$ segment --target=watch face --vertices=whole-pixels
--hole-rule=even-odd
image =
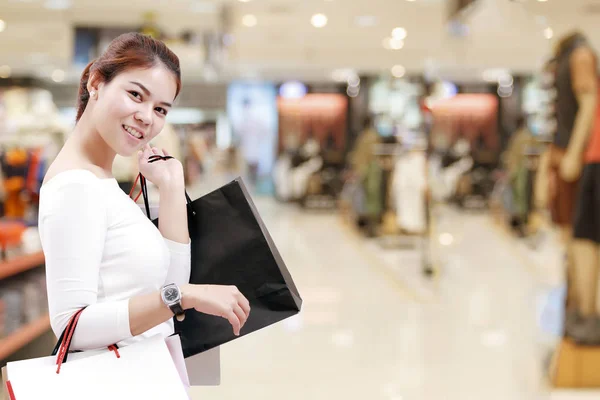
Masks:
[[[175,288],[168,288],[167,290],[166,288],[164,295],[165,299],[169,302],[173,302],[178,300],[179,298],[179,293],[177,289]]]

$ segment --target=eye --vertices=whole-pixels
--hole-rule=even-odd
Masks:
[[[141,94],[139,92],[133,91],[129,91],[130,94],[137,99],[141,100],[142,98]]]
[[[160,107],[156,107],[155,110],[156,111],[165,116],[167,115],[168,111],[164,108]]]

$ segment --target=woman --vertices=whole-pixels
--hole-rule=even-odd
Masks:
[[[170,159],[149,163],[149,157],[155,155],[168,156],[166,151],[148,145],[161,131],[173,102],[181,89],[179,59],[161,42],[141,34],[129,33],[117,37],[99,58],[88,65],[82,75],[79,90],[77,122],[73,132],[47,172],[40,195],[39,230],[45,255],[49,306],[52,329],[57,336],[61,334],[73,314],[85,307],[72,340],[72,350],[98,349],[115,344],[124,346],[157,334],[167,337],[173,333],[173,315],[192,308],[200,312],[227,318],[238,336],[250,312],[248,300],[234,287],[209,285],[190,285],[190,241],[187,224],[183,167],[177,159]],[[119,187],[111,172],[116,154],[127,157],[137,152],[140,172],[160,191],[159,215],[160,221],[158,230],[134,202]]]

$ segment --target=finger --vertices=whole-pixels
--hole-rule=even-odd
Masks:
[[[239,301],[239,305],[242,309],[247,317],[249,316],[251,308],[249,302],[244,296],[240,294],[241,297]]]
[[[166,149],[163,148],[162,150],[165,156],[170,156],[172,155],[168,153]]]
[[[248,318],[248,317],[240,306],[241,305],[235,305],[233,309],[234,312],[238,318],[240,322],[240,330],[242,329],[245,324]]]
[[[151,149],[153,154],[162,155],[159,149],[155,147],[152,147]]]
[[[149,145],[145,145],[147,146],[144,146],[144,158],[146,158],[146,159],[151,156],[149,155],[152,154],[152,150],[151,150]]]
[[[239,319],[234,311],[229,311],[225,316],[225,318],[229,321],[233,328],[233,331],[236,336],[239,336],[240,331],[241,327],[241,324]]]

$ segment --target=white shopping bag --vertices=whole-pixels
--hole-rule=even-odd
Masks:
[[[63,364],[58,374],[55,356],[8,363],[6,367],[7,383],[10,400],[28,400],[48,398],[66,400],[77,400],[81,399],[100,400],[111,398],[136,399],[155,398],[166,398],[180,400],[189,400],[187,390],[177,369],[164,338],[156,336],[134,344],[118,349],[119,358],[115,351],[104,351],[95,355],[75,357],[78,353],[70,354],[68,362]]]
[[[175,366],[177,370],[181,380],[185,388],[189,390],[190,382],[184,357],[183,352],[181,341],[179,335],[173,335],[165,339],[167,346]]]

